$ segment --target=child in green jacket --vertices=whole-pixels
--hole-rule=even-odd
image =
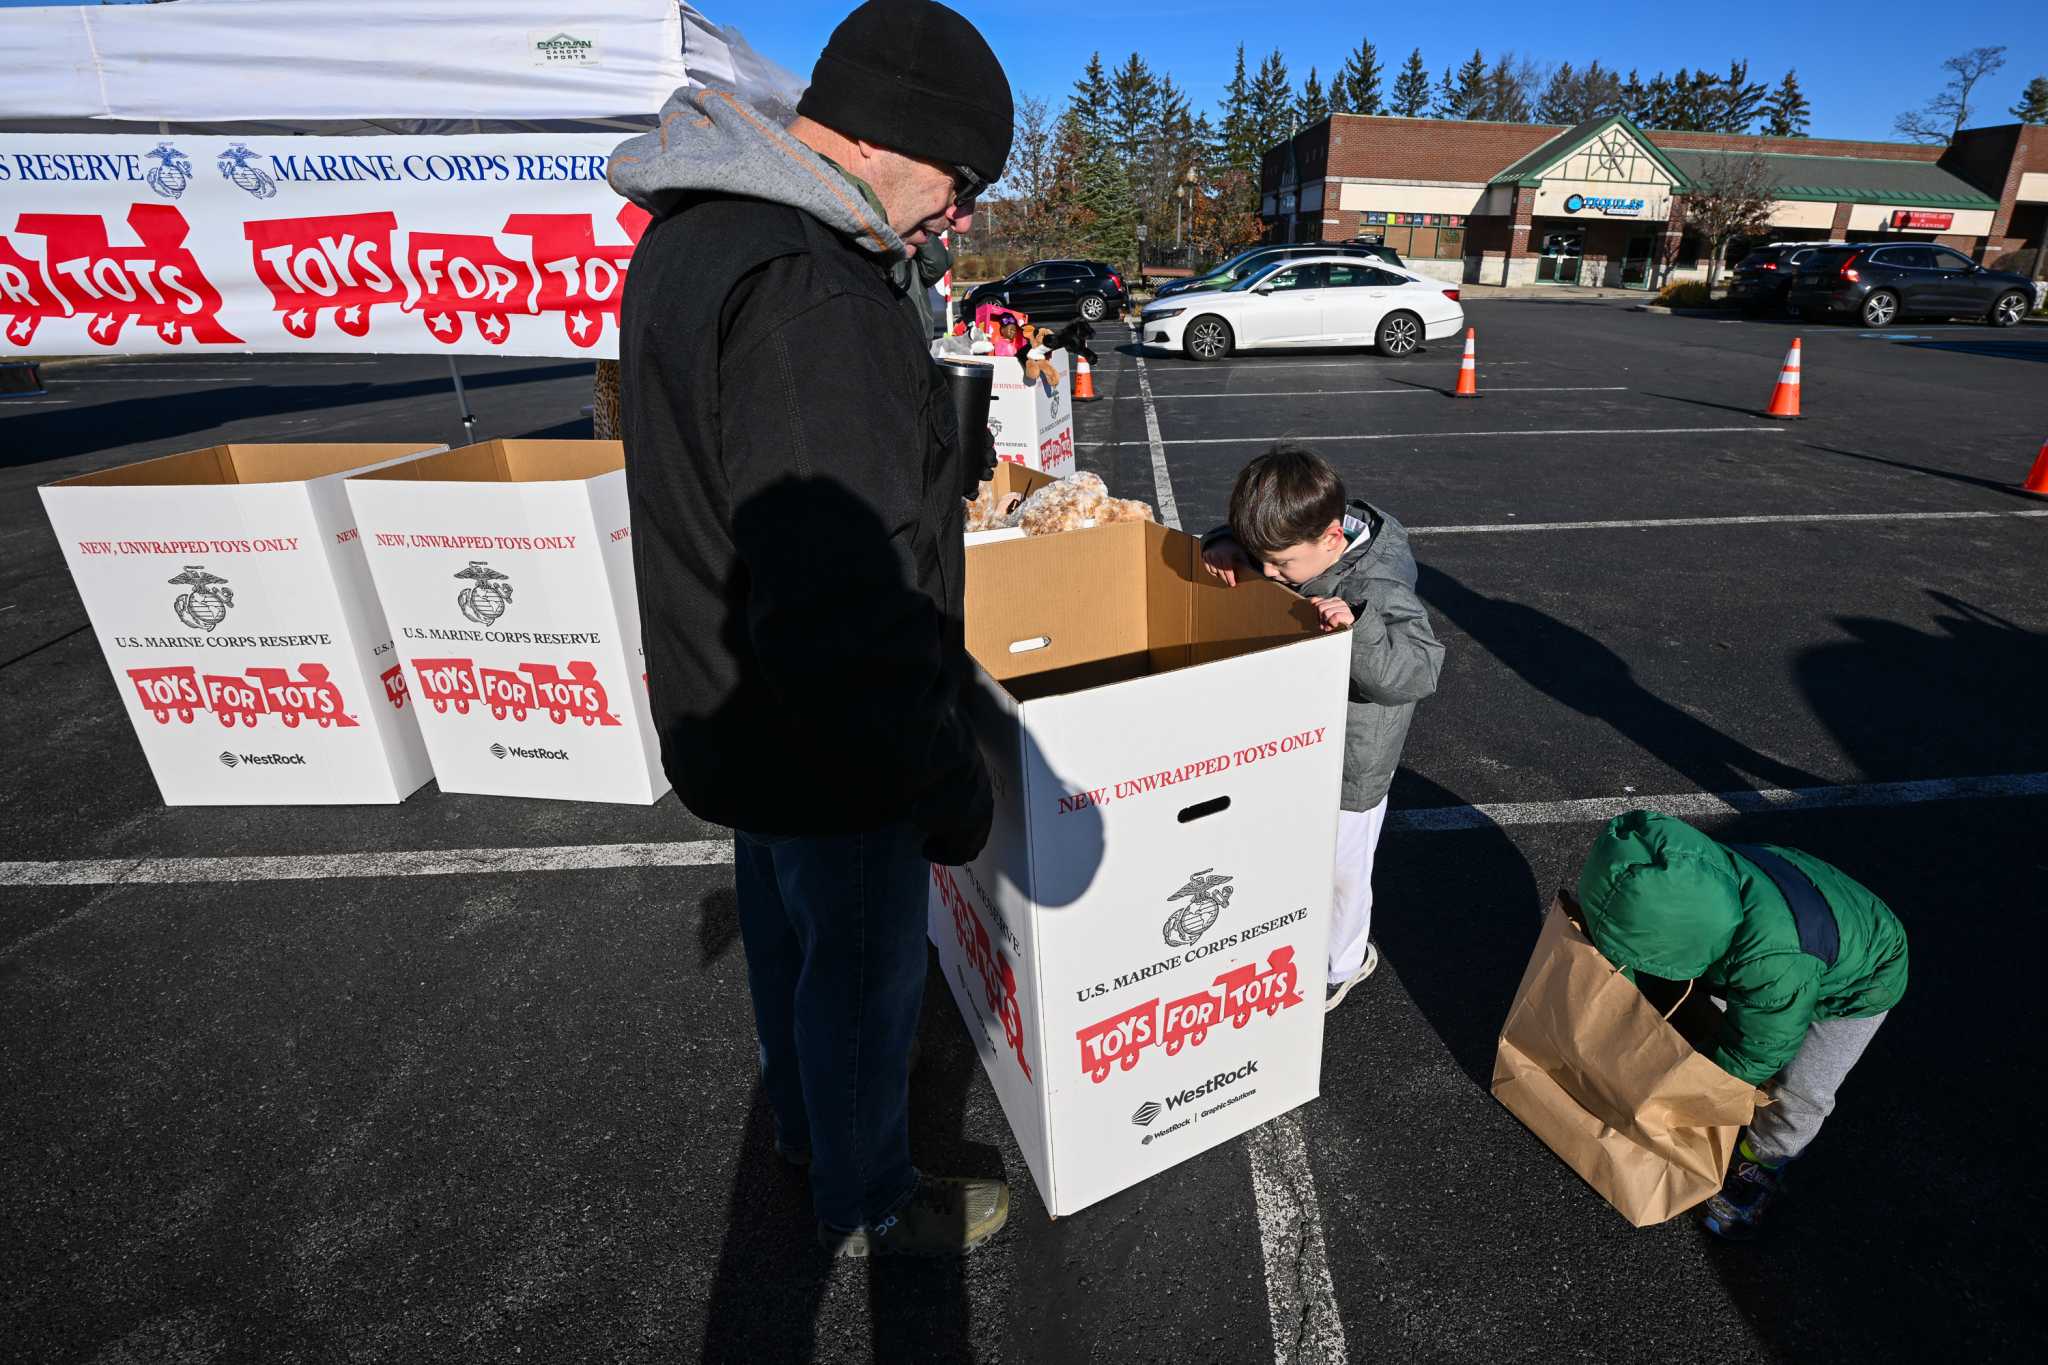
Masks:
[[[1578,898],[1588,936],[1608,959],[1626,971],[1697,984],[1727,1004],[1711,1058],[1732,1076],[1767,1088],[1775,1102],[1759,1111],[1742,1137],[1736,1164],[1721,1193],[1700,1207],[1708,1231],[1733,1241],[1754,1238],[1766,1208],[1780,1191],[1783,1167],[1809,1145],[1835,1105],[1836,1091],[1906,987],[1908,958],[1904,927],[1878,897],[1838,869],[1803,852],[1766,845],[1722,845],[1672,816],[1634,810],[1611,821],[1595,843],[1579,879]]]

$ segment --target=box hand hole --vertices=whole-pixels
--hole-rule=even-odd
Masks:
[[[1042,635],[1012,642],[1008,647],[1010,653],[1019,654],[1043,649],[1049,647],[1051,643],[1051,637],[1047,635]]]
[[[1179,823],[1186,824],[1228,809],[1231,803],[1229,796],[1219,796],[1184,808],[1178,814],[1177,819]]]

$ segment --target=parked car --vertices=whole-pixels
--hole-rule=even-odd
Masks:
[[[1216,361],[1238,351],[1271,348],[1371,345],[1387,356],[1406,356],[1423,342],[1456,337],[1465,325],[1458,289],[1387,264],[1350,255],[1326,255],[1313,258],[1281,260],[1220,290],[1170,296],[1147,303],[1141,315],[1140,340],[1143,346],[1179,350],[1195,361]]]
[[[1077,317],[1093,322],[1122,314],[1129,301],[1124,278],[1109,263],[1066,259],[1037,262],[1015,272],[1003,280],[983,284],[970,292],[959,311],[969,318],[981,304],[992,302],[1011,307],[1030,316],[1035,321]]]
[[[1750,252],[1734,267],[1728,295],[1730,301],[1752,315],[1785,311],[1787,295],[1800,266],[1822,248],[1850,246],[1845,241],[1824,242],[1777,242],[1760,245]]]
[[[1190,291],[1224,289],[1283,260],[1343,256],[1379,260],[1397,268],[1406,268],[1397,251],[1384,245],[1355,242],[1351,243],[1310,243],[1260,246],[1246,250],[1201,275],[1167,283],[1157,291],[1155,298],[1163,298]]]
[[[2022,275],[1986,269],[1950,248],[1923,243],[1867,243],[1819,250],[1800,264],[1787,303],[1801,317],[1818,318],[1847,314],[1872,327],[1884,327],[1905,316],[1982,318],[1999,327],[2018,324],[2035,301],[2034,283]]]

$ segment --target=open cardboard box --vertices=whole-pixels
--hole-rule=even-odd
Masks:
[[[648,708],[629,528],[622,445],[617,441],[494,440],[379,469],[347,482],[380,596],[394,625],[436,777],[446,791],[647,804],[668,790]]]
[[[63,479],[41,489],[42,500],[167,805],[393,803],[426,782],[431,772],[342,483],[344,475],[440,446],[413,444],[227,444]]]
[[[989,847],[967,868],[934,867],[930,928],[949,984],[1050,1212],[1069,1214],[1312,1099],[1319,1088],[1324,973],[1350,653],[1348,634],[1320,632],[1315,612],[1294,594],[1262,580],[1229,588],[1202,571],[1195,539],[1153,523],[1125,523],[1057,536],[982,544],[967,551],[966,639],[977,669],[970,713],[995,783],[997,813]]]
[[[991,480],[999,506],[1012,497],[1020,499],[1053,482],[1059,477],[1007,460],[999,462]],[[964,543],[969,546],[1021,538],[1026,534],[1019,528],[1011,528],[966,532]]]

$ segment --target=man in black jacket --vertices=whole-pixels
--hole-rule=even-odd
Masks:
[[[971,23],[931,0],[868,0],[833,32],[791,126],[779,127],[727,91],[686,88],[665,106],[658,131],[626,142],[610,161],[613,188],[654,214],[630,265],[621,316],[622,413],[644,647],[666,771],[687,808],[734,831],[739,916],[778,1151],[808,1171],[822,1241],[839,1255],[963,1253],[993,1234],[1007,1217],[1008,1188],[999,1181],[921,1176],[908,1156],[908,1068],[924,984],[929,862],[966,863],[986,843],[993,809],[989,778],[962,711],[963,461],[937,370],[890,277],[926,238],[966,219],[979,188],[1000,177],[1011,143],[1012,96],[1000,65]]]

